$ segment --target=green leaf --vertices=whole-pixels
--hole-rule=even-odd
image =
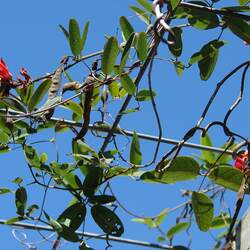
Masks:
[[[241,5],[245,5],[249,3],[249,0],[238,0],[239,4]]]
[[[88,168],[88,172],[84,180],[83,185],[83,193],[88,197],[89,197],[93,196],[101,182],[103,177],[103,169],[98,167],[91,166]]]
[[[111,95],[114,99],[119,98],[119,84],[117,82],[113,82],[109,84],[108,87],[109,91]]]
[[[134,32],[134,30],[132,26],[128,20],[125,16],[121,16],[119,22],[120,20],[120,24],[122,32],[123,37],[125,41],[127,41],[132,33]]]
[[[122,74],[121,79],[121,83],[122,87],[126,90],[129,95],[134,95],[136,91],[136,86],[133,81],[128,74]]]
[[[145,32],[140,32],[137,37],[137,41],[136,46],[137,54],[140,61],[142,61],[146,60],[147,56],[148,49],[147,42],[147,36]]]
[[[51,227],[58,233],[62,232],[63,230],[62,225],[57,221],[52,218],[44,211],[43,212],[44,214]]]
[[[79,242],[80,240],[79,236],[73,231],[71,229],[64,225],[61,225],[61,231],[58,232],[58,235],[62,237],[66,240],[70,242]]]
[[[141,223],[146,225],[150,228],[155,228],[156,226],[154,220],[151,218],[133,218],[132,221],[134,222]]]
[[[168,238],[171,239],[177,234],[185,230],[189,227],[189,223],[187,222],[183,222],[179,223],[174,226],[168,230],[167,235]]]
[[[226,154],[224,153],[220,158],[218,161],[218,164],[223,165],[227,164],[231,159],[232,161],[232,155],[228,154]],[[227,149],[230,150],[234,150],[234,149],[237,145],[238,144],[234,144],[232,145]],[[227,142],[226,144],[225,144],[220,148],[224,149],[227,148],[228,144]]]
[[[214,210],[214,206],[212,200],[204,194],[202,193],[197,192],[193,192],[192,195],[192,206],[195,216],[196,221],[198,226],[201,231],[208,231],[212,223]]]
[[[84,204],[78,202],[72,205],[65,209],[63,213],[58,217],[57,221],[67,227],[72,231],[76,231],[80,226],[84,220],[86,215],[86,208]]]
[[[33,111],[34,109],[40,102],[48,91],[52,83],[53,82],[49,79],[48,79],[44,81],[38,86],[38,87],[35,91],[30,100],[28,104],[28,108],[29,112]]]
[[[200,72],[200,76],[203,81],[208,80],[209,78],[212,74],[215,68],[217,61],[219,52],[219,48],[223,46],[226,42],[224,41],[213,40],[203,46],[200,51],[192,55],[189,62],[191,64],[198,63],[199,68]]]
[[[135,6],[130,6],[131,10],[133,10],[140,19],[148,25],[150,25],[150,18],[146,12],[139,8]]]
[[[0,143],[3,144],[7,144],[9,141],[9,135],[6,133],[0,130]]]
[[[230,225],[231,219],[229,215],[230,214],[224,213],[223,213],[218,216],[213,218],[212,225],[211,223],[210,229],[220,229],[226,227],[228,227]]]
[[[32,146],[28,145],[24,145],[24,151],[25,157],[29,165],[36,168],[40,168],[41,165],[39,157],[36,151]]]
[[[180,4],[181,0],[170,0],[170,3],[172,10],[176,9],[176,7]]]
[[[81,48],[80,46],[81,53],[83,51],[86,41],[88,33],[89,25],[89,21],[87,22],[86,23],[84,27],[81,39]]]
[[[175,67],[175,70],[178,76],[181,76],[182,75],[185,68],[185,66],[182,62],[178,61],[174,61],[173,63]]]
[[[139,138],[136,132],[134,131],[133,137],[130,148],[130,161],[131,163],[136,165],[140,165],[142,161],[142,154],[140,150],[140,145]]]
[[[0,105],[2,106],[6,106],[4,107],[10,108],[14,110],[20,111],[26,113],[26,110],[22,103],[18,98],[6,97],[1,97],[0,100]]]
[[[88,201],[93,204],[103,204],[112,203],[116,201],[116,198],[114,196],[106,195],[93,195],[95,196],[91,196]]]
[[[169,168],[168,168],[162,173],[161,174],[154,170],[152,171],[145,172],[145,173],[141,175],[140,179],[147,182],[154,183],[160,183],[167,184],[174,183],[178,181],[184,181],[196,178],[199,173],[200,169],[199,165],[193,158],[184,156],[180,156],[173,160],[173,161]],[[167,160],[162,164],[162,168],[163,167],[168,164],[169,160]]]
[[[13,183],[18,185],[22,183],[23,181],[23,179],[19,177],[17,177],[11,181]]]
[[[64,107],[65,107],[65,108],[70,110],[77,115],[81,117],[82,117],[83,113],[83,108],[81,107],[82,106],[73,101],[69,101],[65,103],[61,106]]]
[[[26,215],[29,216],[33,214],[33,213],[39,209],[39,206],[35,204],[32,205],[27,208],[27,212]]]
[[[247,22],[240,18],[228,17],[223,17],[223,19],[222,19],[233,33],[248,44],[250,43],[250,26]]]
[[[20,216],[16,217],[14,217],[10,219],[9,219],[3,224],[9,225],[13,224],[17,222],[25,220],[24,219],[24,217]]]
[[[128,39],[124,48],[121,59],[119,68],[119,72],[120,74],[122,73],[125,66],[128,58],[129,56],[130,50],[133,45],[133,43],[135,35],[133,32]]]
[[[24,212],[26,207],[27,197],[27,193],[25,188],[24,187],[20,187],[16,190],[15,195],[15,202],[17,210],[17,214],[22,215],[20,216],[24,216]]]
[[[154,221],[157,227],[161,225],[165,219],[168,213],[169,209],[170,208],[165,208],[163,211],[154,218]]]
[[[121,221],[117,215],[112,211],[106,207],[98,205],[96,205],[91,208],[91,214],[93,218],[96,223],[104,232],[105,233],[109,235],[119,237],[123,234],[124,230],[124,227]]]
[[[181,55],[183,46],[182,41],[182,29],[178,28],[179,27],[176,27],[172,28],[173,33],[174,31],[175,37],[170,33],[169,33],[168,37],[168,41],[172,43],[170,44],[169,42],[168,47],[171,52],[175,57],[179,57]]]
[[[60,23],[59,26],[60,29],[64,34],[68,42],[69,42],[69,33]]]
[[[75,19],[70,19],[69,24],[69,41],[71,50],[74,56],[78,56],[81,52],[82,46],[82,39],[80,35],[80,31],[78,23]]]
[[[101,66],[103,73],[107,75],[112,73],[119,50],[118,43],[116,37],[110,37],[106,43],[104,47],[104,51],[102,57],[102,61]]]
[[[244,173],[239,170],[235,168],[221,165],[222,166],[220,166],[216,168],[211,171],[208,177],[217,184],[237,192],[239,191],[243,179]],[[246,190],[246,193],[250,193],[250,189]]]
[[[11,192],[13,191],[7,188],[0,188],[0,195],[9,193],[13,193]]]
[[[215,156],[214,152],[205,150],[201,150],[202,156],[205,160],[206,161],[211,164],[213,164],[214,163],[216,159],[216,154]],[[213,146],[212,143],[212,142],[208,134],[207,133],[202,137],[201,135],[200,140],[201,145],[203,145],[211,147]]]
[[[146,0],[136,0],[143,8],[149,12],[152,12],[153,10],[152,4]]]
[[[151,100],[151,93],[152,95],[153,98],[154,96],[155,98],[156,94],[153,90],[150,94],[150,90],[144,89],[142,90],[141,90],[137,93],[136,98],[136,100],[140,102],[145,101],[149,101]]]
[[[191,10],[189,14],[188,20],[190,24],[191,25],[196,28],[202,30],[212,29],[217,27],[221,24],[220,23],[218,16],[214,13],[210,12],[206,12],[197,10]]]

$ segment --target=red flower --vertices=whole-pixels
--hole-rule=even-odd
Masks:
[[[12,75],[9,71],[5,63],[1,57],[0,64],[0,81],[3,82],[8,82],[12,80]]]
[[[239,153],[238,154],[235,160],[234,165],[236,168],[243,172],[243,171],[248,173],[247,174],[250,176],[250,167],[248,165],[248,151],[244,151]]]

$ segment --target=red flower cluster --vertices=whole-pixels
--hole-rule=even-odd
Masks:
[[[9,71],[5,63],[1,57],[0,64],[0,82],[3,83],[7,83],[12,80],[12,75]]]
[[[250,169],[248,165],[248,151],[244,151],[239,153],[238,153],[235,160],[234,166],[241,171],[247,172],[247,173],[250,177]]]

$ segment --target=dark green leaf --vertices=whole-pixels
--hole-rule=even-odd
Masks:
[[[181,1],[182,0],[170,0],[170,4],[173,11],[177,6],[178,6]]]
[[[174,250],[190,250],[190,249],[184,246],[175,246],[171,249]]]
[[[137,37],[137,42],[136,47],[137,53],[139,60],[144,61],[147,57],[148,48],[147,43],[147,36],[145,32],[140,32]]]
[[[103,73],[107,75],[112,73],[119,50],[118,43],[116,37],[110,37],[106,43],[104,47],[104,51],[102,57],[102,66],[101,66]]]
[[[96,196],[91,196],[88,201],[93,204],[103,204],[112,203],[116,201],[116,198],[114,196],[106,195],[94,195]]]
[[[189,227],[189,223],[187,222],[183,222],[176,224],[176,225],[169,229],[167,233],[167,237],[170,239],[172,239],[174,236],[175,235],[185,230]]]
[[[86,215],[86,208],[84,204],[80,203],[75,203],[64,210],[64,212],[58,217],[57,221],[67,227],[73,232],[77,230],[80,226],[84,220]]]
[[[192,207],[195,215],[196,221],[198,226],[201,231],[208,231],[211,225],[213,219],[214,207],[212,200],[204,194],[202,193],[197,192],[193,192],[192,197]]]
[[[20,111],[26,113],[26,110],[22,103],[19,99],[10,97],[4,97],[0,98],[0,105],[2,106],[6,106],[4,107],[10,108],[14,110]]]
[[[120,74],[122,73],[125,66],[128,58],[129,56],[130,50],[133,45],[133,43],[135,35],[133,32],[128,39],[125,45],[122,55],[119,68],[119,72]]]
[[[164,172],[160,174],[156,171],[148,171],[141,175],[140,179],[147,182],[158,183],[162,183],[167,184],[174,183],[178,181],[184,181],[196,178],[200,171],[199,164],[192,158],[190,157],[180,156],[173,160],[173,161],[169,168],[167,168]],[[167,160],[162,164],[162,168],[163,167],[168,164],[169,160]]]
[[[59,23],[59,27],[64,34],[67,40],[68,42],[69,40],[69,32],[60,24]]]
[[[199,68],[200,72],[200,76],[202,80],[208,80],[209,78],[212,74],[215,68],[217,61],[219,52],[219,48],[225,44],[225,41],[223,41],[213,40],[202,47],[200,51],[192,55],[189,62],[191,64],[198,63]]]
[[[48,91],[51,85],[52,81],[50,79],[46,79],[48,80],[43,81],[38,87],[32,96],[28,104],[28,109],[30,112],[34,110],[34,109],[40,102]]]
[[[139,108],[135,108],[133,109],[128,109],[124,110],[121,114],[128,114],[136,112],[140,111],[139,110]]]
[[[22,217],[24,214],[24,212],[26,207],[27,197],[27,193],[25,188],[24,187],[20,187],[16,190],[15,195],[15,202],[17,210],[17,214],[21,215]]]
[[[96,205],[91,208],[91,214],[93,218],[96,223],[104,232],[105,233],[109,235],[119,237],[123,234],[124,230],[123,224],[122,223],[118,216],[112,211],[104,206]]]
[[[61,229],[58,233],[58,235],[62,237],[66,240],[70,242],[79,242],[80,240],[79,236],[73,231],[71,229],[64,225],[61,225]]]
[[[135,94],[136,88],[136,87],[133,81],[128,74],[122,74],[121,79],[121,83],[122,87],[126,90],[128,94],[133,95]]]
[[[32,205],[27,208],[27,212],[26,215],[28,216],[32,215],[35,211],[39,209],[39,206],[35,204]]]
[[[88,33],[89,26],[89,22],[86,22],[86,23],[84,27],[81,39],[81,48],[80,46],[81,53],[83,51],[86,41]]]
[[[88,197],[89,197],[93,196],[101,182],[103,177],[103,169],[98,167],[91,166],[88,168],[88,172],[84,180],[83,185],[83,193]]]
[[[239,191],[243,179],[244,173],[239,170],[235,168],[227,166],[223,166],[223,165],[212,170],[208,177],[217,184],[230,189],[237,192]],[[250,189],[246,190],[246,193],[250,193]]]
[[[127,41],[132,33],[134,32],[134,30],[132,26],[129,22],[127,18],[125,16],[121,16],[120,19],[120,24],[122,32],[123,37],[125,41]]]
[[[250,26],[247,22],[240,18],[230,17],[231,18],[223,16],[223,22],[224,20],[226,24],[233,33],[244,41],[248,44],[250,43]]]
[[[142,161],[142,154],[140,150],[140,144],[138,136],[136,132],[134,131],[132,142],[130,148],[130,161],[131,163],[136,165],[140,165]]]
[[[82,41],[80,33],[80,31],[78,23],[75,19],[70,19],[69,24],[69,41],[71,50],[74,56],[78,56],[81,52],[82,45]]]
[[[182,43],[182,30],[180,28],[176,27],[172,28],[173,33],[174,31],[175,37],[170,33],[169,33],[168,37],[168,41],[172,43],[170,43],[169,42],[168,47],[171,52],[175,57],[179,57],[181,55],[182,51],[183,44]]]
[[[41,165],[39,157],[36,151],[32,146],[26,145],[24,147],[24,151],[25,157],[29,165],[36,168],[40,168],[40,164]]]
[[[220,22],[218,16],[214,13],[210,12],[206,12],[197,10],[192,10],[189,14],[188,22],[194,27],[198,29],[205,30],[215,28],[219,26]]]
[[[156,94],[153,90],[150,94],[150,90],[144,89],[142,90],[141,90],[137,93],[136,98],[136,100],[140,102],[145,101],[150,101],[151,99],[151,94],[153,98],[154,96],[155,98]]]

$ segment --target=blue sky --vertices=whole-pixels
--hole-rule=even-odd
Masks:
[[[6,61],[11,72],[16,77],[22,67],[26,67],[31,76],[35,78],[55,69],[64,55],[71,54],[65,38],[57,25],[61,24],[67,27],[69,18],[76,18],[83,27],[85,21],[90,21],[90,27],[84,55],[102,49],[105,41],[105,35],[116,35],[118,26],[119,17],[123,15],[129,17],[138,32],[145,30],[146,26],[140,23],[129,8],[131,4],[136,5],[136,0],[117,1],[111,0],[84,1],[76,0],[69,1],[61,0],[27,1],[10,0],[2,3],[1,24],[0,56]],[[153,76],[153,87],[157,93],[156,99],[163,127],[163,136],[174,139],[180,139],[189,128],[195,125],[208,99],[219,80],[232,69],[242,62],[249,60],[249,46],[245,46],[241,40],[226,31],[222,38],[230,42],[221,49],[217,67],[213,75],[207,82],[202,82],[199,78],[197,65],[188,70],[181,77],[176,76],[173,66],[166,61],[156,61]],[[186,200],[180,196],[180,189],[198,189],[199,182],[183,182],[176,185],[151,185],[129,180],[125,178],[116,178],[111,184],[116,195],[123,205],[135,214],[150,216],[156,215],[166,207],[171,208]],[[0,162],[2,169],[2,177],[0,181],[0,187],[16,187],[9,181],[20,175],[25,178],[27,185],[31,180],[21,149],[6,154],[0,155]],[[239,74],[228,82],[218,96],[204,123],[222,119],[227,109],[238,95],[239,87]],[[152,114],[150,106],[147,102],[140,112],[125,116],[121,123],[123,128],[144,133],[157,134],[155,119]],[[181,59],[186,62],[193,53],[199,50],[204,43],[217,37],[220,31],[199,31],[192,29],[186,29],[183,34],[184,44],[184,50]],[[157,234],[143,225],[131,222],[131,217],[120,209],[116,210],[125,224],[125,233],[123,237],[152,242],[156,242]],[[230,119],[230,128],[249,138],[248,116],[250,103],[249,94],[249,87],[246,83],[245,99]],[[47,201],[48,211],[56,215],[67,205],[71,198],[58,192],[49,192]],[[191,250],[210,249],[214,243],[210,236],[197,230],[194,225],[191,232],[193,233]],[[12,236],[10,227],[0,226],[0,243],[8,250],[24,248]],[[7,219],[15,216],[14,196],[9,195],[0,197],[1,219]],[[59,134],[56,139],[63,160],[68,160],[67,152],[71,145],[70,138],[65,138],[65,134]],[[145,163],[151,159],[154,147],[151,143],[142,141],[142,149]],[[226,141],[220,129],[213,129],[211,133],[215,146],[220,146]],[[49,142],[37,146],[39,152],[46,150],[50,158],[55,158],[55,149]],[[36,201],[42,194],[41,189],[33,187],[28,190],[32,193],[29,202]],[[166,45],[161,45],[157,56],[168,59],[170,55]],[[105,243],[97,240],[90,240],[89,245],[98,250],[105,248]],[[31,143],[40,138],[49,139],[54,136],[54,132],[44,132],[41,136],[30,138]],[[101,233],[90,219],[86,224],[86,231]],[[226,197],[229,205],[234,207],[236,193],[229,191]],[[165,232],[173,225],[174,221],[173,217],[169,215],[163,225]],[[187,238],[184,232],[175,240],[175,244],[187,244]],[[21,231],[26,233],[30,240],[38,241],[42,238],[36,233]],[[74,77],[80,81],[86,76],[86,71],[82,73],[79,69],[74,72]],[[184,149],[182,154],[188,155],[199,154],[199,151]],[[115,249],[123,250],[128,249],[126,245],[112,243]],[[171,147],[168,145],[161,145],[160,157]],[[37,244],[39,250],[48,249],[48,243]],[[71,244],[66,244],[60,249],[77,249]],[[247,196],[242,213],[249,205],[249,199]],[[235,5],[237,1],[227,1],[228,5]],[[147,83],[145,78],[142,82],[142,86],[146,87]],[[143,249],[140,247],[130,246],[129,249]],[[91,145],[96,146],[95,141],[89,141]],[[197,135],[192,142],[198,143]],[[117,101],[116,105],[120,105],[123,101]],[[132,103],[130,107],[133,108],[136,104]]]

